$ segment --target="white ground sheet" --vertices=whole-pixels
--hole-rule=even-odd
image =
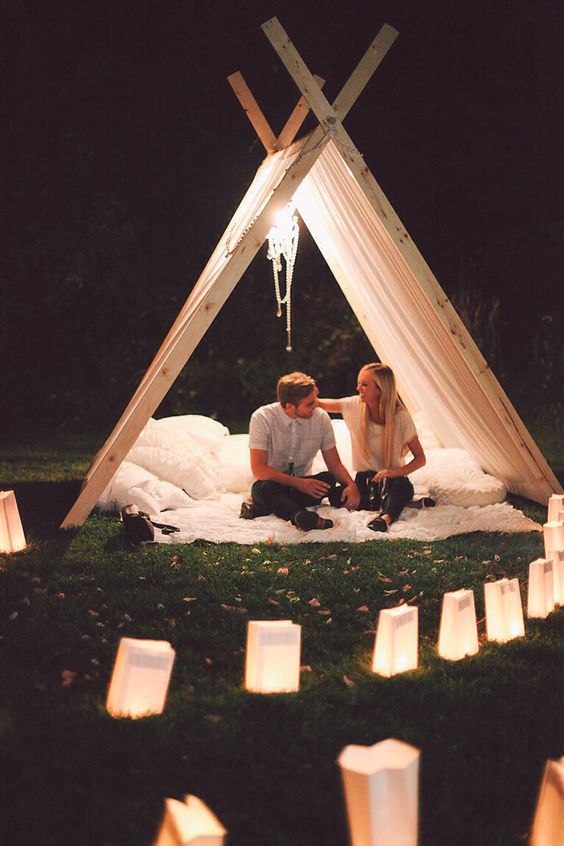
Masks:
[[[136,504],[156,522],[177,526],[182,530],[167,536],[156,530],[156,541],[189,543],[198,540],[247,544],[265,542],[284,543],[410,539],[428,541],[475,531],[508,532],[542,531],[542,527],[505,502],[506,488],[499,479],[485,473],[464,449],[444,448],[422,415],[415,415],[416,426],[427,457],[427,465],[410,476],[417,494],[427,493],[438,502],[435,508],[419,510],[408,507],[386,533],[374,533],[366,526],[374,515],[369,512],[352,512],[323,505],[317,509],[321,515],[335,521],[332,530],[301,532],[287,522],[272,516],[248,520],[239,518],[241,502],[249,496],[253,479],[250,471],[247,435],[230,435],[226,427],[214,420],[196,415],[150,420],[98,503],[101,512],[119,512],[125,505]],[[338,450],[345,465],[351,470],[350,440],[343,420],[333,420]],[[326,469],[320,453],[314,462],[313,473]]]
[[[451,505],[439,505],[434,508],[418,510],[411,508],[404,509],[400,518],[386,533],[376,533],[367,528],[367,523],[374,517],[373,513],[362,511],[355,512],[324,506],[314,510],[335,522],[332,529],[301,532],[289,523],[272,515],[249,520],[238,518],[242,496],[235,494],[223,494],[219,501],[195,502],[190,507],[154,515],[154,520],[177,526],[182,531],[168,535],[155,530],[155,539],[165,543],[192,542],[198,539],[216,542],[234,542],[242,544],[267,543],[293,544],[304,542],[351,542],[393,540],[402,538],[429,541],[474,531],[505,532],[543,531],[541,527],[505,502],[492,505],[464,507]]]

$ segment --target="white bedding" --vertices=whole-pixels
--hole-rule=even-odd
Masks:
[[[374,533],[366,527],[373,514],[336,509],[323,505],[317,510],[335,522],[333,529],[303,533],[288,523],[273,516],[245,520],[238,518],[241,501],[249,495],[253,479],[249,466],[248,435],[230,435],[227,428],[215,420],[197,415],[150,420],[97,504],[101,512],[116,512],[132,502],[157,521],[177,526],[182,530],[169,536],[156,532],[156,539],[165,542],[192,542],[197,539],[219,542],[255,543],[262,542],[284,543],[379,540],[405,538],[430,541],[472,531],[492,531],[507,532],[542,531],[541,527],[505,502],[506,489],[501,481],[484,473],[471,456],[462,449],[444,449],[419,414],[414,417],[428,463],[410,476],[417,493],[425,492],[437,500],[437,508],[420,510],[406,508],[387,533]],[[333,420],[338,449],[344,464],[351,470],[350,440],[343,420]],[[314,462],[314,473],[326,468],[319,453]]]

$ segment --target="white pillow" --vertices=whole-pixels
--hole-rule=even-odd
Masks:
[[[207,478],[211,487],[215,490],[219,490],[221,486],[221,477],[219,464],[215,456],[206,451],[199,443],[186,432],[178,431],[168,431],[167,427],[163,427],[155,419],[150,419],[142,431],[134,445],[133,450],[141,447],[154,448],[166,451],[176,457],[179,466],[185,465],[190,471],[194,464]],[[185,479],[184,474],[173,473],[173,478],[164,475],[157,469],[158,465],[152,468],[149,457],[145,455],[142,462],[138,461],[130,454],[128,458],[135,461],[155,473],[161,478],[183,488],[195,498],[207,498],[193,495],[183,484],[179,484],[179,478]]]
[[[248,444],[249,438],[248,434],[229,435],[224,441],[216,455],[221,468],[223,488],[228,492],[237,493],[246,493],[250,491],[254,480],[251,470]]]
[[[427,464],[413,473],[409,477],[417,488],[426,490],[440,504],[448,504],[466,507],[474,505],[483,506],[502,502],[506,495],[506,488],[502,481],[488,474],[484,473],[478,464],[466,450],[455,448],[431,449],[426,451]]]
[[[165,418],[154,421],[162,432],[166,432],[174,436],[180,436],[187,435],[197,442],[202,449],[212,453],[217,452],[221,447],[225,439],[229,434],[229,429],[218,421],[202,415],[183,415]]]
[[[217,483],[189,456],[180,457],[177,453],[163,447],[153,446],[134,446],[128,454],[128,459],[156,474],[160,479],[171,483],[182,489],[194,499],[215,499],[219,497]]]
[[[188,507],[192,501],[188,495],[179,488],[169,483],[160,480],[146,469],[128,461],[123,461],[114,477],[101,496],[97,504],[98,509],[105,511],[119,511],[128,504],[134,504],[147,513],[154,514],[169,508]]]

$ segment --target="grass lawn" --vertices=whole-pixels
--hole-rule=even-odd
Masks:
[[[81,530],[67,534],[55,531],[91,451],[89,441],[0,452],[0,478],[15,486],[30,546],[22,553],[0,556],[0,661],[3,695],[0,704],[1,815],[3,844],[80,844],[84,846],[150,846],[160,821],[164,797],[196,793],[210,805],[229,831],[229,846],[298,846],[348,843],[337,756],[344,746],[395,737],[421,748],[421,846],[515,846],[526,842],[544,761],[564,754],[564,608],[545,619],[526,621],[527,637],[500,646],[485,641],[483,582],[503,576],[519,577],[524,603],[529,562],[543,554],[541,534],[508,535],[479,533],[431,543],[405,541],[244,547],[232,545],[149,546],[128,550],[118,520],[92,516]],[[164,714],[139,720],[115,720],[104,711],[107,686],[119,640],[123,635],[169,640],[177,656]],[[241,688],[247,620],[288,618],[302,625],[302,671],[300,693],[274,696],[251,695]],[[388,680],[369,671],[378,610],[397,605],[400,600],[418,604],[420,617],[420,669]],[[479,655],[455,663],[438,658],[436,648],[442,593],[463,587],[474,588],[481,646]],[[543,523],[546,510],[520,502],[530,516]]]

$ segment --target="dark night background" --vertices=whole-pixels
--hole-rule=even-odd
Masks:
[[[561,391],[562,349],[560,248],[564,227],[562,211],[562,3],[548,0],[471,2],[348,2],[344,4],[167,0],[38,3],[22,0],[5,6],[2,59],[6,86],[2,103],[2,283],[0,332],[2,425],[7,432],[27,427],[108,430],[117,419],[206,262],[263,157],[263,150],[225,78],[240,69],[277,133],[300,95],[259,26],[276,14],[311,70],[327,78],[325,92],[331,101],[385,21],[401,33],[344,123],[414,240],[518,407],[520,394],[539,403]],[[225,422],[243,421],[255,406],[271,399],[276,375],[299,367],[315,374],[326,392],[352,391],[358,366],[373,354],[315,246],[303,228],[295,278],[295,353],[285,353],[283,328],[275,319],[270,267],[262,250],[173,388],[160,412],[212,413]]]

